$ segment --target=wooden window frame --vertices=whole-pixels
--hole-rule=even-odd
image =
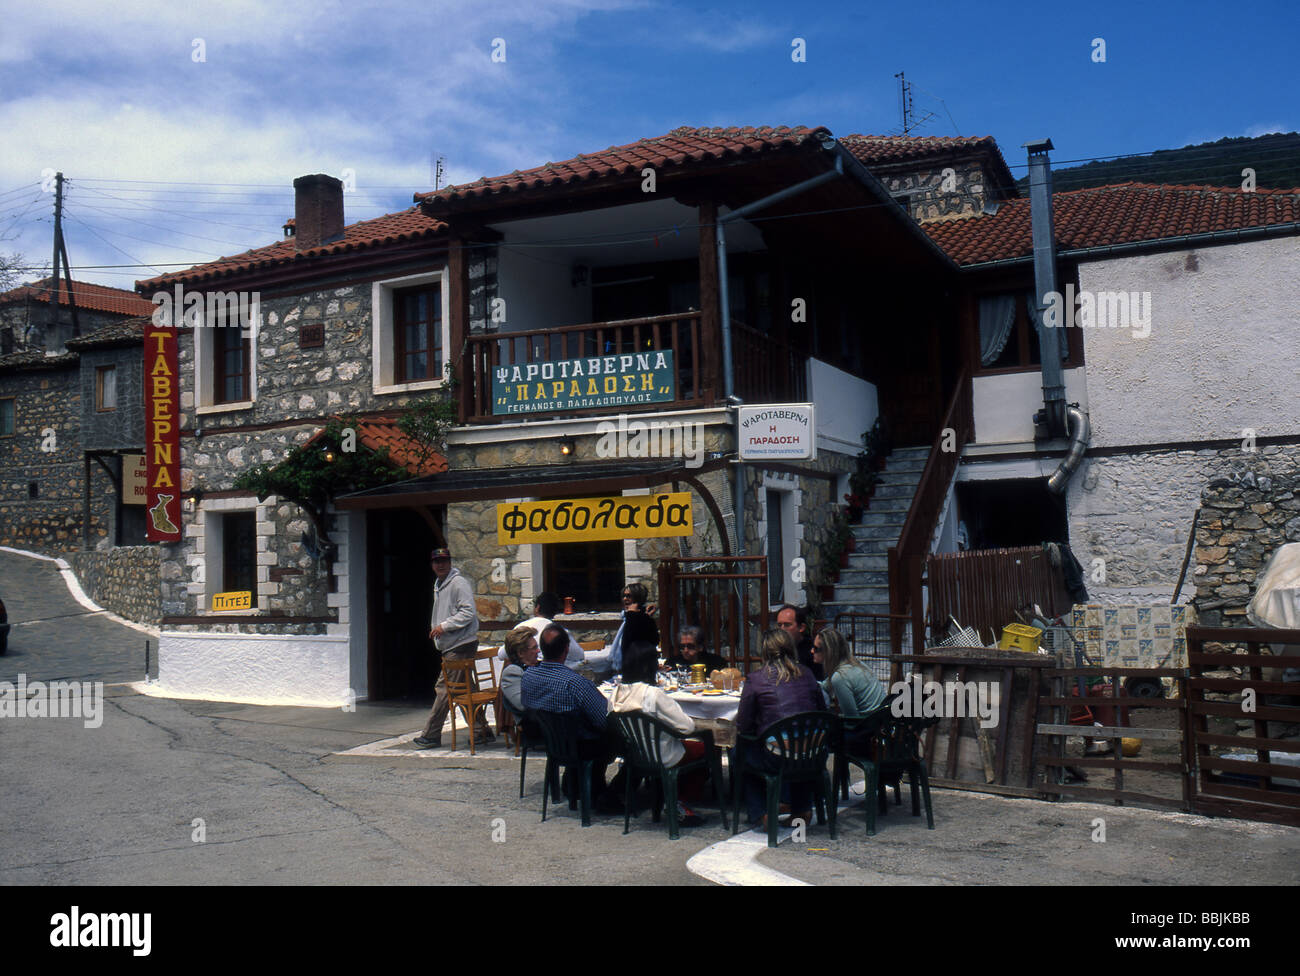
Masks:
[[[222,326],[213,330],[211,347],[213,355],[212,375],[213,379],[212,400],[214,405],[249,402],[253,399],[250,384],[251,343],[238,328]],[[226,355],[230,348],[229,340],[232,333],[237,336],[241,352],[241,371],[237,374],[228,373],[226,367]],[[231,398],[226,396],[226,383],[236,374],[241,380],[242,396]]]
[[[1031,355],[1030,331],[1033,327],[1030,321],[1026,295],[1033,292],[1034,287],[1032,281],[1021,288],[1010,284],[1001,287],[981,289],[969,295],[968,358],[972,376],[991,376],[1041,371],[1041,363],[1030,363]],[[1014,293],[1019,298],[1013,336],[1007,341],[1017,343],[1019,364],[999,367],[983,367],[980,362],[979,298]],[[1062,329],[1067,343],[1067,357],[1060,362],[1063,370],[1082,368],[1085,364],[1082,329],[1071,326]],[[1076,292],[1079,284],[1074,280]],[[1064,282],[1057,286],[1064,289]]]
[[[444,374],[444,351],[442,347],[442,303],[441,282],[430,282],[419,286],[396,290],[392,293],[393,351],[394,357],[393,368],[394,384],[423,382],[442,378]],[[406,297],[425,293],[428,298],[426,305],[430,313],[424,321],[426,346],[422,349],[406,348],[406,327],[414,322],[406,321],[404,313]],[[421,352],[426,355],[426,375],[421,377],[407,376],[407,356]]]
[[[96,366],[95,381],[95,406],[96,412],[114,412],[117,408],[117,401],[116,364]],[[113,392],[113,403],[110,407],[105,405],[104,396],[104,377],[109,371],[114,374]]]

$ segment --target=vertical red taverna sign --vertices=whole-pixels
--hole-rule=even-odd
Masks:
[[[146,537],[148,541],[176,542],[181,540],[181,526],[178,390],[178,354],[176,328],[151,323],[146,330],[144,348],[144,386],[146,430],[146,480],[147,506]]]

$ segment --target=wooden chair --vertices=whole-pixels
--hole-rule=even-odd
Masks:
[[[474,732],[478,715],[497,701],[498,691],[492,662],[497,653],[496,648],[477,651],[474,657],[461,660],[443,660],[445,682],[451,709],[452,731],[452,751],[456,749],[457,728],[456,719],[456,709],[461,708],[469,726],[471,755],[475,754]],[[485,718],[482,726],[486,728]]]
[[[602,650],[605,646],[604,641],[598,640],[590,641],[579,642],[580,648],[585,651]]]

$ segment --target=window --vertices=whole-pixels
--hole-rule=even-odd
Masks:
[[[437,378],[443,376],[442,355],[442,306],[440,285],[396,292],[394,296],[394,378],[397,384]]]
[[[421,274],[372,284],[372,326],[373,391],[379,395],[438,388],[444,381],[447,351],[450,343],[449,296],[445,270],[432,274]]]
[[[222,591],[253,591],[253,605],[256,606],[256,543],[255,530],[256,520],[254,512],[241,512],[222,515],[222,552],[223,558]]]
[[[578,612],[622,610],[621,595],[625,583],[624,540],[604,540],[606,541],[548,544],[543,547],[545,589],[561,597],[573,596]]]
[[[977,372],[1039,369],[1041,362],[1038,329],[1034,326],[1031,311],[1036,301],[1032,292],[1010,292],[980,296],[977,301],[976,322],[977,327],[976,342]],[[1077,328],[1060,329],[1062,365],[1068,367],[1082,366],[1082,341]]]
[[[15,433],[15,400],[11,398],[0,399],[0,436],[13,436]]]
[[[212,329],[213,365],[213,402],[219,404],[243,402],[251,400],[249,388],[250,341],[243,337],[241,329],[234,327],[219,327]]]
[[[98,367],[96,371],[96,383],[95,396],[96,410],[102,412],[115,410],[117,406],[116,387],[116,367],[111,365]]]

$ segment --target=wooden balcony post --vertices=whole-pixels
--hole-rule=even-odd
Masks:
[[[464,240],[457,236],[451,236],[448,244],[449,309],[450,348],[448,352],[448,359],[455,363],[456,379],[459,384],[459,421],[464,424],[474,411],[472,407],[474,391],[479,379],[474,374],[474,365],[469,342],[469,289],[467,259]]]
[[[701,393],[708,402],[716,401],[722,387],[720,370],[721,346],[719,274],[716,240],[717,203],[712,200],[707,200],[699,205],[699,282],[701,321],[699,348],[695,350],[697,366],[702,375],[700,383]]]

